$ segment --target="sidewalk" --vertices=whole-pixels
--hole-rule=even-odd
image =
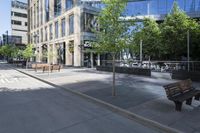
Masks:
[[[49,73],[35,72],[32,70],[28,70],[20,69],[25,72],[43,79],[47,81],[63,87],[77,91],[96,98],[104,101],[114,105],[132,112],[139,115],[149,119],[160,123],[187,133],[195,133],[200,132],[200,101],[193,101],[192,106],[183,105],[182,112],[176,112],[175,109],[174,103],[168,100],[166,97],[165,91],[162,87],[163,85],[176,81],[172,80],[163,78],[151,78],[139,76],[120,74],[116,74],[116,81],[117,97],[112,97],[111,95],[112,73],[104,72],[99,72],[93,69],[73,68],[68,68],[60,70],[62,72],[55,72],[48,74]],[[200,83],[195,83],[195,87],[200,87]]]
[[[158,131],[137,122],[138,121],[131,120],[113,111],[111,111],[104,107],[87,100],[58,87],[54,87],[50,85],[30,77],[17,71],[12,69],[6,64],[0,64],[0,79],[4,79],[5,83],[0,81],[0,133],[147,133],[158,133]]]

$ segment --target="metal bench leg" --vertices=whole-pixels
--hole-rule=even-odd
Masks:
[[[200,94],[199,94],[195,96],[195,100],[200,100]]]
[[[182,107],[182,102],[175,101],[175,103],[174,101],[176,108],[175,106],[176,111],[181,111]]]
[[[193,104],[192,103],[192,98],[190,98],[186,100],[186,104],[189,105]]]

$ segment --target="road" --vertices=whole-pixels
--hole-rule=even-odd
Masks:
[[[146,133],[144,132],[152,133],[157,132],[136,122],[120,115],[110,111],[103,107],[90,102],[66,91],[58,88],[55,88],[47,84],[27,76],[18,72],[10,67],[6,64],[1,63],[0,66],[0,133],[141,133]]]

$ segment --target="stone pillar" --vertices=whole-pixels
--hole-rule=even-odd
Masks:
[[[65,4],[66,0],[61,0],[61,4],[62,12],[61,11],[62,15],[64,13],[66,9],[65,8],[66,2]]]
[[[52,63],[55,64],[57,63],[57,51],[56,44],[52,44],[52,52],[53,56],[52,59]]]
[[[39,46],[39,62],[43,61],[42,60],[42,46],[43,45]]]
[[[53,21],[52,26],[52,40],[49,41],[51,41],[55,39],[55,23]]]
[[[102,65],[100,63],[100,54],[98,52],[98,56],[97,65],[98,66]]]
[[[68,36],[69,34],[69,17],[68,14],[65,20],[65,34],[66,32],[65,36]]]
[[[66,61],[65,61],[67,66],[71,66],[72,64],[72,53],[70,53],[69,48],[69,41],[66,41],[66,50],[65,48],[66,56],[65,54],[66,58],[65,56]]]
[[[94,66],[93,58],[93,54],[94,53],[90,52],[90,56],[91,68],[95,67]]]
[[[81,35],[80,37],[81,29],[80,14],[80,9],[76,7],[75,6],[74,15],[74,66],[81,66],[81,47],[80,49],[81,41]]]
[[[50,20],[54,18],[54,0],[50,0],[49,3],[50,1],[50,7],[49,5],[50,11],[50,13],[49,11],[50,15]]]
[[[43,5],[42,10],[43,14],[42,12],[43,18],[43,24],[44,24],[46,19],[44,18],[46,18],[46,14],[45,9],[46,8],[45,5],[45,0],[41,0],[43,1],[43,3],[42,7]]]
[[[47,63],[50,64],[50,57],[49,59],[50,51],[50,44],[48,44],[47,47],[48,50],[47,55]]]

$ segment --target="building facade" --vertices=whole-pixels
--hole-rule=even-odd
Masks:
[[[27,38],[28,25],[27,10],[28,6],[27,3],[24,3],[16,0],[12,0],[11,5],[11,34],[13,37],[14,38],[20,38],[17,40],[21,40],[21,44],[26,44],[28,43]]]
[[[87,49],[91,49],[87,42],[93,40],[94,40],[95,36],[92,32],[92,28],[96,25],[96,16],[100,9],[95,7],[99,6],[99,2],[96,2],[91,5],[86,2],[82,2],[81,0],[29,0],[29,5],[28,12],[30,13],[29,18],[30,19],[29,23],[30,29],[29,33],[30,37],[30,43],[34,44],[35,48],[36,60],[38,62],[46,62],[56,64],[60,63],[65,65],[72,66],[88,66],[87,62],[92,62],[92,65],[98,63],[99,56],[91,52],[87,52]]]
[[[162,21],[167,14],[171,11],[173,4],[175,1],[177,2],[181,10],[185,11],[187,15],[188,15],[193,18],[200,18],[200,0],[130,0],[126,8],[125,14],[127,17],[128,18],[134,18],[141,20],[145,18],[145,17],[149,17],[159,21]]]

